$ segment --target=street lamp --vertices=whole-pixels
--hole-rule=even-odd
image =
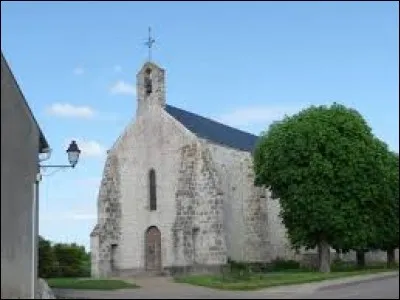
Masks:
[[[38,218],[38,210],[39,188],[39,184],[42,179],[42,176],[39,169],[39,171],[36,176],[36,181],[34,185],[34,194],[32,208],[32,223],[34,224],[32,227],[33,232],[32,233],[33,238],[32,239],[32,256],[33,258],[37,257],[38,246],[37,242],[38,234],[38,225],[39,227]],[[66,151],[68,156],[69,165],[44,165],[38,164],[40,168],[59,168],[57,169],[70,168],[68,167],[74,168],[78,162],[81,151],[78,146],[75,140],[72,141]],[[47,156],[44,158],[38,160],[42,161],[50,159],[51,154],[51,148],[47,148],[42,151]],[[32,283],[33,295],[35,295],[35,290],[37,275],[36,277],[35,272],[33,272]],[[32,269],[37,269],[37,260],[32,258]],[[54,171],[57,172],[58,170]],[[49,176],[49,174],[46,175]]]
[[[67,168],[69,167],[74,168],[78,162],[81,151],[78,147],[78,146],[75,140],[73,140],[66,151],[68,156],[69,165],[40,165],[40,167],[47,168]]]
[[[79,154],[80,156],[81,151],[76,143],[77,142],[73,140],[66,151],[68,155],[68,159],[70,164],[73,169],[77,163],[79,159]]]

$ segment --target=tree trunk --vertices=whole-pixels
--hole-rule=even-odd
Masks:
[[[362,268],[365,267],[365,251],[363,250],[357,250],[356,253],[357,262],[357,266]]]
[[[395,262],[395,251],[394,249],[391,249],[387,250],[387,267],[389,268],[394,266]]]
[[[328,243],[324,240],[321,240],[318,244],[319,264],[319,271],[325,273],[329,273],[330,271],[330,247]]]

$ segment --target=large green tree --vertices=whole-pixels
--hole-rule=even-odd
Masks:
[[[345,252],[352,250],[356,251],[356,257],[358,267],[365,267],[365,253],[369,250],[377,248],[380,239],[379,226],[384,217],[383,214],[385,212],[383,199],[387,199],[386,186],[386,182],[388,177],[387,164],[388,152],[386,144],[374,137],[370,146],[361,154],[364,159],[362,164],[359,164],[359,168],[362,172],[362,180],[359,187],[355,189],[355,185],[351,186],[353,190],[358,192],[353,196],[355,201],[354,212],[352,219],[347,225],[352,227],[346,229],[347,232],[357,230],[357,234],[353,234],[352,239],[346,236],[342,239],[338,239],[331,245],[336,249]]]
[[[319,271],[330,272],[330,245],[336,245],[340,248],[367,247],[375,233],[365,229],[370,224],[369,217],[365,214],[361,214],[361,207],[374,199],[368,196],[370,192],[368,174],[374,167],[370,162],[374,138],[370,128],[364,119],[357,111],[335,103],[330,106],[313,106],[281,121],[273,123],[261,136],[254,153],[254,165],[257,184],[271,188],[273,198],[279,198],[281,206],[281,217],[287,229],[289,237],[294,247],[318,248],[319,257]]]
[[[386,145],[382,142],[376,139],[377,154],[375,159],[381,161],[381,169],[376,170],[376,180],[379,188],[375,196],[380,206],[376,206],[372,214],[372,220],[376,229],[376,234],[375,239],[370,248],[387,251],[387,262],[389,267],[393,265],[395,261],[395,249],[399,247],[399,158],[398,154],[388,150]]]
[[[358,266],[363,267],[365,264],[365,251],[381,249],[387,252],[389,267],[394,263],[394,254],[395,250],[399,245],[399,175],[398,154],[391,152],[385,143],[377,138],[374,138],[374,143],[370,149],[370,153],[365,153],[367,168],[364,168],[365,182],[366,192],[361,200],[357,213],[358,217],[356,220],[362,221],[357,226],[359,232],[357,236],[364,238],[355,244],[348,240],[343,244],[342,250],[355,250],[357,259]]]

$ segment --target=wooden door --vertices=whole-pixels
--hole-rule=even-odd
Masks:
[[[158,228],[154,226],[153,226],[148,229],[146,233],[145,244],[146,267],[147,272],[148,271],[160,271],[161,269],[161,234]]]

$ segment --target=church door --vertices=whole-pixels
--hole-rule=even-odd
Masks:
[[[146,267],[146,271],[161,271],[161,234],[158,228],[154,226],[147,229],[145,240],[145,245]]]

